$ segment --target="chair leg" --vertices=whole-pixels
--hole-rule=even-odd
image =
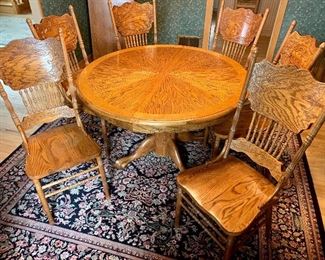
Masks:
[[[268,259],[272,259],[272,206],[271,206],[266,210],[265,215],[266,213],[266,240],[268,252]]]
[[[178,228],[180,223],[181,210],[182,192],[180,188],[178,188],[176,204],[175,215],[175,227]]]
[[[41,202],[43,209],[45,212],[48,218],[48,220],[50,224],[54,224],[54,221],[51,210],[50,209],[43,190],[41,184],[39,180],[33,180],[33,182],[36,188],[37,193]]]
[[[106,123],[107,122],[103,119],[101,119],[101,125],[102,133],[104,144],[105,151],[107,152],[107,155],[109,155],[109,145],[108,138],[107,134],[108,134]]]
[[[210,131],[210,127],[206,127],[204,130],[204,135],[203,142],[204,146],[207,146],[208,142],[208,139]]]
[[[211,154],[211,158],[214,158],[217,154],[217,150],[220,144],[221,139],[219,135],[217,134],[215,134],[214,140],[212,145]]]
[[[224,255],[223,259],[226,260],[227,260],[231,259],[234,251],[235,239],[237,237],[232,236],[228,236],[227,241],[227,242]]]
[[[97,157],[96,160],[99,167],[99,172],[101,177],[103,188],[104,193],[105,195],[105,199],[109,199],[110,198],[109,189],[107,182],[107,180],[103,166],[103,165],[102,161],[100,157]]]

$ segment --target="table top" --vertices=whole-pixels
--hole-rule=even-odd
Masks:
[[[246,71],[241,65],[230,58],[214,52],[199,48],[176,45],[152,45],[126,49],[108,54],[94,61],[83,70],[77,79],[78,93],[85,104],[93,111],[112,123],[130,130],[146,133],[163,132],[180,132],[201,129],[212,124],[219,118],[227,114],[236,107],[245,78]]]

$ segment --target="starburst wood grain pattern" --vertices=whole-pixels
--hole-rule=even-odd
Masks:
[[[10,42],[6,47],[0,49],[0,58],[2,62],[0,66],[0,94],[22,138],[24,147],[26,151],[26,175],[33,181],[44,210],[50,223],[54,224],[54,220],[48,204],[46,198],[82,184],[96,176],[86,176],[90,171],[98,170],[103,182],[105,197],[109,197],[107,182],[100,156],[100,148],[85,132],[79,116],[74,86],[72,80],[72,74],[69,64],[67,51],[65,47],[63,33],[60,29],[60,42],[53,38],[42,40],[29,38]],[[42,186],[40,180],[44,177],[88,161],[94,161],[98,163],[94,167],[46,185]],[[25,130],[63,117],[75,117],[76,124],[65,125],[55,128],[27,137]],[[18,116],[4,88],[4,84],[19,92],[27,112],[21,120]],[[66,72],[69,86],[68,90],[71,96],[72,108],[67,106],[63,95],[64,91],[61,86],[63,70]],[[53,191],[43,192],[49,188],[82,175],[86,178],[72,185]]]
[[[224,232],[216,232],[226,244],[225,259],[231,259],[235,238],[243,233],[255,223],[266,223],[266,236],[270,242],[272,217],[272,206],[280,195],[280,191],[284,186],[325,121],[325,84],[315,81],[308,70],[299,70],[292,66],[276,66],[266,61],[256,64],[249,84],[242,92],[223,154],[223,158],[219,157],[213,160],[209,164],[184,171],[177,178],[179,190],[176,208],[176,224],[179,224],[179,214],[182,206],[194,216],[196,220],[204,222],[203,226],[210,226],[207,232],[213,236],[215,240],[219,241],[210,231],[214,224],[219,225]],[[254,113],[246,137],[233,139],[235,131],[247,92]],[[282,161],[282,157],[291,138],[307,128],[312,125],[309,133],[295,153],[290,155],[292,160],[285,166]],[[245,162],[228,155],[230,149],[246,154],[251,159],[258,165],[269,170],[270,175],[264,174],[249,166]],[[208,214],[212,221],[202,215]],[[195,214],[202,217],[196,218]]]
[[[111,14],[113,27],[114,27],[115,37],[117,42],[117,46],[120,51],[121,47],[118,33],[123,37],[125,46],[127,48],[148,45],[148,34],[153,24],[154,28],[154,43],[157,43],[157,35],[156,12],[156,0],[152,0],[152,5],[148,2],[140,4],[134,1],[126,2],[119,6],[113,6],[112,0],[108,0],[108,3]]]
[[[264,14],[255,14],[252,10],[248,9],[241,8],[233,10],[228,7],[224,9],[225,0],[222,0],[220,4],[220,9],[218,17],[213,45],[213,50],[217,50],[218,39],[220,33],[222,40],[222,48],[221,53],[239,62],[241,62],[248,47],[253,41],[252,48],[256,47],[259,38],[268,15],[270,9],[266,9]]]
[[[244,80],[246,72],[241,65],[227,57],[213,52],[193,47],[166,45],[159,45],[155,46],[145,46],[122,50],[105,56],[95,61],[85,68],[77,80],[80,97],[89,108],[110,122],[121,127],[138,132],[154,134],[143,141],[135,152],[129,156],[119,159],[114,166],[121,168],[125,167],[130,161],[134,160],[151,151],[164,156],[170,156],[180,170],[184,169],[174,142],[174,133],[200,129],[214,124],[222,117],[228,114],[236,106]]]
[[[200,129],[208,125],[214,124],[215,120],[225,115],[235,107],[239,97],[246,73],[243,67],[228,57],[206,50],[184,46],[161,45],[157,46],[146,46],[123,50],[105,56],[95,61],[85,68],[77,80],[79,93],[82,99],[90,108],[106,118],[113,123],[132,130],[146,133],[163,132],[177,132]]]
[[[293,31],[296,25],[296,21],[293,21],[290,26],[281,46],[273,61],[274,64],[290,65],[294,65],[300,68],[311,70],[317,59],[325,49],[325,43],[321,43],[319,47],[317,47],[316,39],[310,35],[300,35],[297,31]]]

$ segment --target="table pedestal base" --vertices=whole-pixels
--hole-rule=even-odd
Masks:
[[[176,146],[174,141],[175,137],[175,134],[167,133],[156,133],[146,138],[140,145],[134,153],[130,155],[117,160],[114,166],[117,168],[121,169],[127,166],[128,163],[141,157],[152,151],[161,156],[169,156],[173,161],[179,170],[183,172],[184,168]]]

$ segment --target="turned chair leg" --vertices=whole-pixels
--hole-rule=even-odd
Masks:
[[[207,146],[208,144],[208,140],[210,131],[210,127],[206,127],[204,130],[204,134],[203,141],[204,146]]]
[[[224,255],[223,259],[226,260],[232,259],[232,256],[234,251],[235,239],[237,237],[232,236],[228,236],[227,241],[227,242]]]
[[[37,193],[41,202],[43,209],[45,212],[48,218],[48,220],[50,224],[54,224],[54,221],[51,210],[50,209],[43,190],[41,184],[39,180],[33,180],[33,182],[36,188]]]
[[[109,154],[109,145],[108,138],[107,134],[108,134],[106,123],[107,122],[103,119],[101,119],[101,124],[102,134],[104,143],[105,153],[106,151],[108,156]]]
[[[99,172],[100,174],[103,187],[103,190],[105,195],[105,199],[110,199],[109,189],[108,185],[107,180],[103,166],[102,159],[99,157],[96,158],[96,159],[98,167],[99,167]]]
[[[217,156],[217,149],[218,149],[220,145],[221,137],[217,134],[215,134],[214,139],[212,143],[211,154],[211,158],[215,158],[213,157]]]
[[[180,219],[181,213],[182,192],[180,188],[178,188],[176,204],[175,215],[175,227],[178,228],[180,223]]]

